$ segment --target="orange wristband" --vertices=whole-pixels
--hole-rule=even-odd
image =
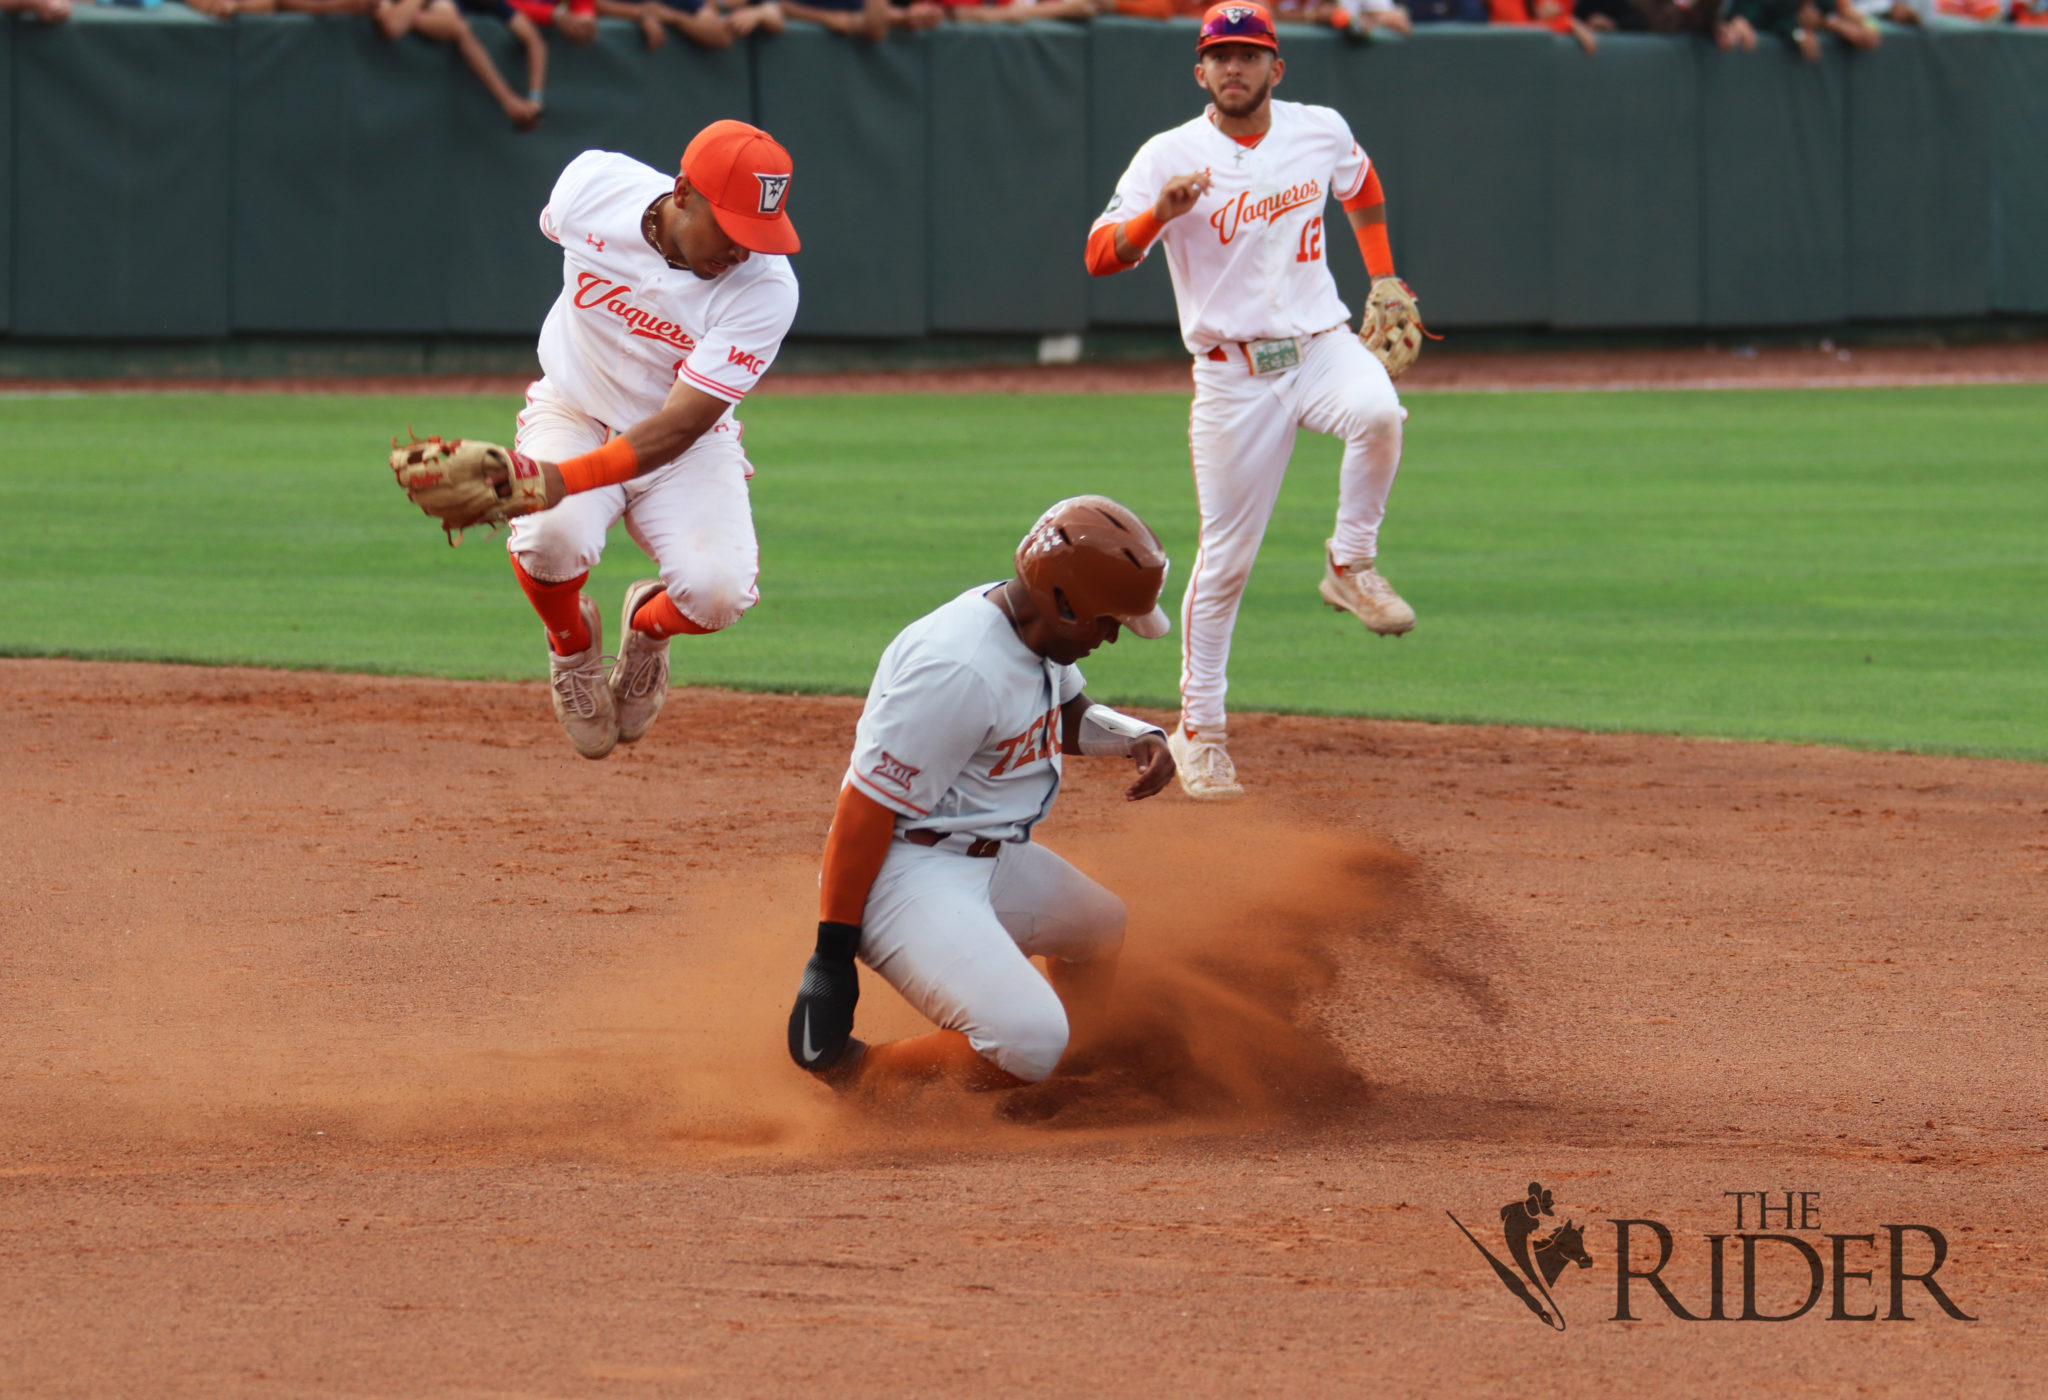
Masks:
[[[1382,221],[1361,226],[1355,231],[1365,265],[1373,278],[1394,276],[1394,267],[1386,224]]]
[[[1135,251],[1143,252],[1158,237],[1164,226],[1149,208],[1122,224],[1122,232],[1126,243]]]
[[[622,484],[638,475],[639,463],[638,454],[623,434],[612,439],[599,449],[559,463],[558,467],[567,494],[575,494],[608,485]]]

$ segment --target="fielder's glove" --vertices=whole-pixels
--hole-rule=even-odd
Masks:
[[[858,926],[830,921],[819,923],[816,950],[808,961],[788,1026],[788,1046],[792,1058],[802,1070],[821,1074],[834,1068],[850,1043],[859,991],[858,975],[854,957],[861,931]]]
[[[1405,282],[1392,276],[1374,281],[1362,320],[1360,338],[1365,347],[1382,362],[1391,378],[1398,379],[1418,358],[1424,336],[1440,339],[1427,331],[1419,315],[1416,298]]]
[[[491,443],[459,439],[444,441],[437,436],[403,446],[395,443],[388,459],[395,478],[410,500],[441,523],[451,545],[458,544],[462,531],[478,524],[496,525],[546,507],[545,486],[539,463],[523,454]]]

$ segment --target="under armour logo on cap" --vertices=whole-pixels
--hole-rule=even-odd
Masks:
[[[791,177],[789,174],[767,174],[758,172],[754,175],[760,186],[759,214],[772,215],[778,213],[785,198]]]

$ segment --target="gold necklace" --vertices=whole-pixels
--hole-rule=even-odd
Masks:
[[[670,268],[681,270],[686,266],[669,257],[659,240],[658,212],[661,204],[671,196],[665,195],[658,198],[646,210],[643,216],[643,236],[649,244],[664,260]]]

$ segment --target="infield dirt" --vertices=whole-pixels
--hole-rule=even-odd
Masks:
[[[1044,840],[1125,897],[1133,915],[1117,1016],[1049,1085],[1005,1097],[926,1099],[887,1116],[851,1112],[788,1065],[781,1028],[815,915],[815,864],[859,702],[678,690],[649,739],[596,765],[571,756],[537,687],[54,661],[0,661],[0,769],[13,802],[0,850],[0,1239],[10,1303],[0,1314],[0,1391],[8,1395],[787,1395],[2037,1393],[2048,1352],[2048,1078],[2042,1067],[2048,768],[2027,764],[1568,732],[1242,716],[1232,746],[1260,800],[1235,808],[1121,801],[1117,766],[1077,759]],[[1971,1323],[1907,1285],[1908,1321],[1829,1321],[1830,1296],[1797,1322],[1680,1322],[1638,1283],[1634,1323],[1616,1322],[1615,1218],[1657,1218],[1676,1235],[1672,1289],[1704,1312],[1708,1234],[1735,1234],[1733,1192],[1813,1192],[1818,1230],[1877,1238],[1849,1248],[1848,1310],[1888,1309],[1885,1223],[1936,1226],[1951,1251],[1937,1278]],[[1550,1332],[1505,1289],[1447,1212],[1505,1258],[1498,1213],[1535,1179],[1584,1233],[1591,1264],[1553,1285],[1568,1331]],[[1806,1293],[1807,1269],[1787,1246],[1765,1258],[1758,1308],[1789,1312]],[[867,975],[863,1031],[910,1032],[918,1020]],[[1728,1313],[1739,1312],[1739,1247],[1729,1242]]]

